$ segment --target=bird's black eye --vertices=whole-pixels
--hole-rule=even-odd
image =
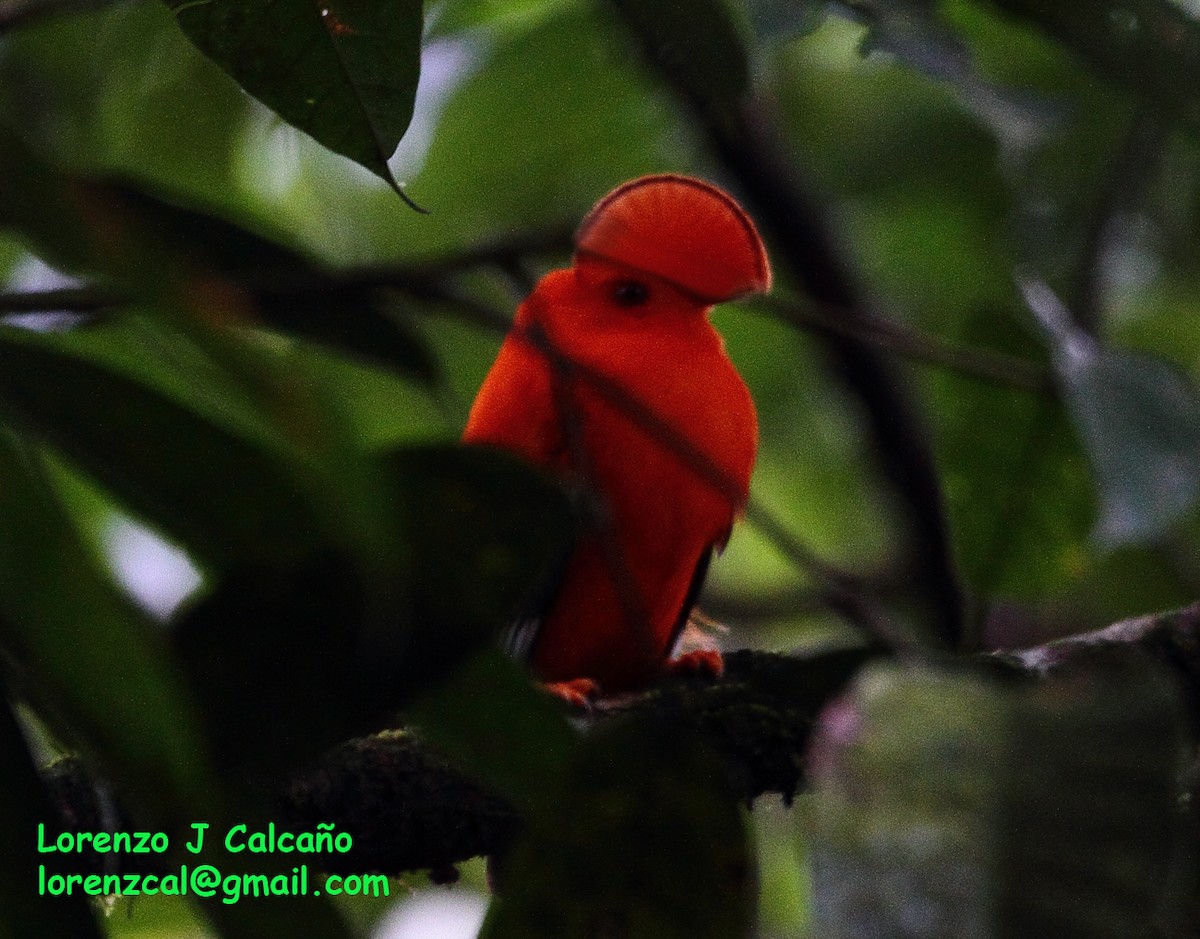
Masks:
[[[649,298],[649,290],[645,283],[637,281],[620,281],[614,286],[612,296],[617,305],[624,307],[635,307],[645,304]]]

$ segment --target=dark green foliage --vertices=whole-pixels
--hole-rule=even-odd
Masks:
[[[227,571],[210,592],[182,614],[172,636],[206,714],[219,769],[279,775],[350,736],[376,730],[499,632],[569,543],[570,517],[566,502],[550,485],[507,456],[479,450],[428,448],[394,454],[384,462],[395,500],[388,504],[406,544],[391,568],[327,548],[281,564],[245,564]],[[541,733],[528,736],[543,746]]]
[[[184,33],[243,87],[291,123],[336,152],[353,159],[395,187],[396,183],[387,163],[411,120],[418,76],[422,17],[422,0],[384,4],[363,0],[332,0],[327,4],[297,0],[281,3],[268,0],[166,0]]]
[[[747,930],[752,877],[740,816],[717,763],[680,725],[668,720],[627,720],[593,732],[558,776],[502,866],[498,885],[501,895],[482,931],[485,937],[530,937],[616,935],[634,937],[737,936]]]
[[[68,743],[92,753],[103,772],[121,783],[129,801],[145,818],[165,824],[181,821],[185,812],[208,809],[215,794],[206,762],[206,749],[191,701],[160,632],[118,592],[87,551],[47,481],[38,453],[22,446],[6,431],[0,438],[0,557],[6,575],[0,579],[0,640],[15,669],[16,688],[27,692]]]
[[[225,280],[255,306],[251,313],[266,328],[312,341],[370,363],[397,369],[430,382],[436,378],[436,368],[430,354],[394,298],[388,298],[368,284],[345,283],[301,253],[211,214],[175,204],[166,197],[121,180],[79,181],[107,193],[136,216],[161,245],[185,245],[189,263],[202,271],[202,276]]]
[[[1194,3],[857,0],[848,3],[510,0],[305,0],[28,0],[0,8],[0,672],[19,727],[0,714],[4,843],[19,845],[0,875],[0,935],[123,934],[123,913],[94,927],[79,903],[30,903],[26,828],[48,812],[19,729],[42,751],[68,749],[135,822],[172,829],[204,816],[264,818],[271,804],[297,825],[319,810],[358,826],[370,865],[392,873],[492,850],[500,890],[485,935],[740,937],[822,931],[830,936],[1189,935],[1197,928],[1195,727],[1179,717],[1200,701],[1194,610],[1104,634],[1105,663],[1044,677],[1076,654],[1047,640],[1193,601],[1200,593],[1200,421],[1194,379],[1200,336],[1200,23]],[[724,681],[671,680],[593,721],[571,717],[488,644],[531,597],[547,595],[578,525],[560,488],[511,457],[454,443],[508,316],[540,272],[567,259],[570,229],[608,187],[645,172],[694,173],[722,183],[744,201],[768,240],[778,286],[770,304],[729,306],[712,314],[758,403],[762,437],[751,506],[702,597],[734,627],[722,643],[793,651],[731,653]],[[381,913],[309,902],[208,908],[221,936],[343,935]],[[128,515],[183,554],[200,583],[161,623],[121,588],[155,582],[112,534]],[[741,806],[766,791],[794,806],[816,875],[790,861],[795,841]],[[759,827],[762,894],[755,919],[747,821]],[[974,651],[1027,645],[1036,651],[977,667]],[[432,214],[404,207],[399,178]],[[1142,646],[1167,670],[1144,669]]]
[[[52,934],[91,939],[102,935],[83,897],[66,898],[64,903],[48,906],[37,897],[32,887],[37,881],[37,858],[31,851],[9,850],[0,861],[0,873],[4,878],[4,885],[0,887],[0,901],[5,911],[4,922],[0,924],[0,937],[15,939],[26,929],[36,929]],[[6,706],[0,709],[0,756],[6,768],[0,788],[0,833],[12,846],[25,841],[52,813],[51,803],[12,712]]]
[[[108,488],[129,507],[196,552],[202,559],[218,564],[239,557],[291,555],[303,551],[314,536],[315,514],[286,460],[216,424],[138,382],[74,355],[52,336],[41,336],[22,329],[0,327],[0,408],[10,421],[49,443]],[[205,468],[201,476],[184,475],[164,455]]]

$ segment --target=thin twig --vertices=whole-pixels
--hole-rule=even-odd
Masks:
[[[882,604],[866,589],[864,579],[837,568],[821,558],[766,506],[752,499],[746,510],[746,519],[786,558],[815,581],[828,607],[842,615],[886,647],[896,650],[911,650],[916,644],[915,637],[901,627]]]
[[[571,230],[563,225],[476,245],[452,254],[397,264],[369,264],[330,270],[314,264],[308,267],[296,266],[268,273],[257,274],[213,272],[231,288],[260,301],[268,300],[282,302],[292,297],[335,296],[375,289],[395,289],[418,291],[436,279],[470,270],[491,267],[506,273],[529,257],[558,255],[570,249]],[[133,299],[97,285],[37,291],[0,291],[0,316],[16,313],[51,311],[92,313],[129,304]]]
[[[804,329],[815,329],[861,340],[915,361],[947,369],[993,383],[1039,394],[1052,394],[1055,388],[1051,371],[1040,363],[978,347],[954,344],[876,316],[863,316],[848,310],[829,308],[814,302],[806,302],[776,297],[759,298],[756,303],[781,320]]]
[[[1112,244],[1121,215],[1140,200],[1153,179],[1161,155],[1163,142],[1171,127],[1149,104],[1142,103],[1133,112],[1127,132],[1111,162],[1095,203],[1095,209],[1087,222],[1067,301],[1067,307],[1073,311],[1077,325],[1093,335],[1101,326],[1102,307],[1101,283],[1108,252]]]
[[[830,309],[811,302],[761,297],[746,308],[760,310],[802,329],[836,333],[861,340],[911,360],[1034,393],[1053,393],[1053,385],[1049,372],[1038,363],[974,346],[949,343],[889,321],[859,316],[847,311]],[[425,267],[417,266],[359,268],[327,273],[314,280],[302,274],[284,284],[266,284],[262,282],[240,282],[234,286],[262,301],[279,301],[291,296],[369,289],[396,289],[423,296],[441,272],[449,273],[472,265],[498,263],[495,258],[459,257]],[[37,291],[0,292],[0,316],[48,311],[94,314],[126,304],[127,300],[93,286]],[[499,318],[482,323],[490,329],[507,328],[507,321]]]

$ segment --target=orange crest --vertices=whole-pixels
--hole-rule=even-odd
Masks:
[[[578,253],[598,256],[656,275],[713,304],[770,288],[771,274],[764,246],[751,218],[729,194],[707,182],[684,176],[665,174],[641,177],[621,185],[599,201],[582,222],[574,238]]]

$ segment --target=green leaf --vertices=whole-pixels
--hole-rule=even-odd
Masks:
[[[440,445],[400,449],[384,457],[397,484],[399,511],[414,548],[411,602],[422,624],[471,632],[500,628],[549,587],[574,536],[574,518],[567,498],[557,486],[509,453],[488,447]],[[434,629],[423,628],[423,635],[433,637]]]
[[[394,513],[407,548],[397,567],[368,571],[340,551],[323,550],[291,563],[234,568],[181,616],[173,635],[208,715],[223,767],[273,771],[311,757],[346,737],[379,729],[387,718],[445,679],[460,664],[486,644],[540,586],[567,545],[572,521],[564,495],[510,456],[485,450],[455,447],[430,447],[394,453],[385,463],[395,491]]]
[[[178,217],[168,218],[165,207],[142,218],[148,198],[139,203],[129,190],[94,179],[60,171],[27,147],[20,137],[0,125],[0,174],[9,182],[0,192],[0,228],[12,229],[39,256],[61,271],[96,277],[137,299],[155,298],[187,310],[195,309],[197,299],[214,299],[210,290],[206,298],[203,280],[215,272],[194,261],[188,244],[178,241]]]
[[[44,823],[49,831],[57,832],[57,814],[35,768],[23,737],[0,687],[0,759],[6,770],[0,777],[0,836],[7,847],[0,855],[0,939],[19,939],[28,935],[69,936],[84,939],[99,939],[101,934],[86,898],[80,894],[54,897],[52,902],[37,894],[39,867],[46,859],[35,852],[37,826]]]
[[[0,326],[0,415],[47,441],[110,490],[124,505],[211,563],[222,563],[237,558],[293,555],[311,544],[318,527],[315,511],[283,452],[254,444],[143,385],[104,366],[87,361],[58,344],[54,336]]]
[[[166,0],[184,34],[205,54],[228,72],[244,89],[326,147],[359,163],[404,195],[386,164],[411,121],[419,72],[422,13],[420,0],[384,4],[363,0],[326,0],[320,4],[302,0]]]
[[[22,688],[66,739],[92,755],[137,810],[161,822],[182,822],[184,811],[201,811],[218,796],[207,770],[206,751],[190,699],[181,691],[179,674],[160,629],[140,615],[97,568],[43,477],[37,460],[18,446],[10,433],[0,432],[0,642],[22,680]]]
[[[1176,817],[1176,783],[1183,742],[1183,717],[1176,690],[1166,677],[1140,659],[1096,663],[1031,686],[970,672],[873,666],[860,675],[845,698],[825,710],[809,753],[815,789],[812,817],[817,932],[823,936],[996,937],[1058,936],[1100,939],[1145,935],[1160,898]]]
[[[36,156],[16,135],[0,124],[0,174],[8,182],[0,191],[0,228],[10,229],[29,242],[31,248],[52,265],[68,271],[92,271],[98,258],[107,257],[108,249],[93,227],[83,223],[87,216],[96,221],[96,206],[87,206],[81,194],[73,191],[64,178]]]
[[[193,231],[200,251],[172,239],[188,214],[106,184],[54,173],[15,141],[10,154],[0,133],[0,171],[8,164],[16,170],[11,190],[35,189],[62,213],[55,221],[40,216],[36,199],[0,196],[0,225],[8,223],[26,235],[47,256],[69,268],[99,274],[171,323],[221,372],[221,395],[238,397],[256,419],[260,448],[220,429],[215,432],[183,407],[86,364],[57,360],[52,366],[70,371],[70,381],[44,396],[36,394],[37,369],[20,372],[10,400],[19,420],[29,421],[134,509],[216,562],[299,555],[322,540],[322,529],[354,545],[360,559],[378,558],[383,566],[394,545],[392,519],[379,505],[381,496],[373,470],[330,393],[283,351],[227,328],[247,323],[247,296],[210,265],[231,265],[237,245],[223,245],[224,223],[208,220]],[[157,452],[136,445],[135,437],[149,431],[181,445]],[[164,461],[161,453],[187,454],[189,430],[197,430],[195,455],[209,458],[172,465]],[[286,252],[254,241],[257,259],[279,265]],[[118,414],[116,439],[110,440],[101,427],[110,414]],[[37,356],[37,339],[25,337],[22,357]],[[71,383],[96,391],[90,398],[81,398]],[[84,415],[96,418],[83,427],[70,423]],[[4,345],[13,346],[19,333],[9,331]],[[59,238],[60,228],[73,232],[65,241]],[[192,479],[212,471],[212,479]]]
[[[721,766],[699,746],[685,727],[667,719],[646,717],[601,727],[589,736],[552,791],[541,802],[500,870],[498,894],[483,930],[484,938],[566,939],[613,935],[636,939],[741,939],[750,928],[752,877],[743,823]]]
[[[244,564],[225,572],[210,592],[183,610],[172,632],[173,642],[205,714],[218,768],[225,773],[278,773],[318,754],[341,739],[376,729],[371,722],[394,707],[405,689],[399,682],[381,687],[380,676],[390,664],[366,657],[364,646],[368,599],[364,580],[352,561],[336,551],[323,551],[292,563]],[[409,627],[400,621],[392,625],[399,631]]]
[[[628,60],[627,34],[596,5],[554,1],[520,28],[501,27],[453,37],[436,49],[445,71],[430,74],[431,91],[447,99],[427,149],[419,154],[420,170],[412,184],[433,211],[425,217],[395,211],[394,200],[384,191],[366,188],[310,162],[305,165],[302,186],[319,200],[320,212],[294,213],[295,222],[312,241],[329,242],[329,232],[352,232],[352,250],[385,261],[443,257],[512,239],[518,231],[542,240],[563,258],[569,253],[569,234],[597,198],[620,182],[645,173],[696,170],[688,124],[650,84],[645,71]],[[346,250],[339,238],[333,250]]]

